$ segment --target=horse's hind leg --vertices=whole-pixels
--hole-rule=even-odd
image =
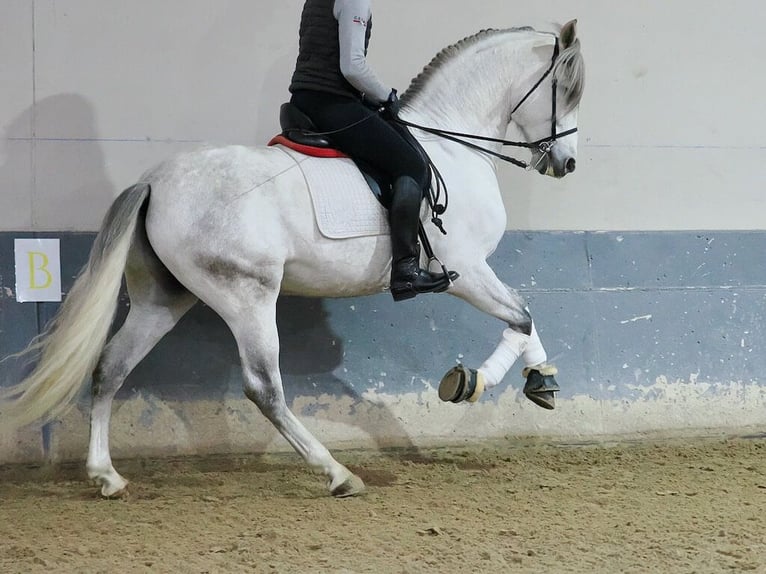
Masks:
[[[267,280],[260,278],[233,287],[228,299],[237,302],[236,308],[226,309],[231,304],[220,300],[221,306],[206,300],[214,308],[219,307],[219,312],[230,327],[237,341],[243,369],[245,394],[260,410],[310,466],[315,471],[324,475],[331,494],[337,497],[345,497],[360,493],[365,489],[362,480],[333,458],[331,454],[305,427],[290,410],[286,404],[279,367],[279,344],[276,317],[276,304],[279,287],[279,279]]]
[[[92,402],[90,421],[90,441],[86,466],[89,477],[101,486],[102,496],[114,496],[123,491],[128,482],[113,468],[109,445],[109,425],[113,398],[129,374],[157,343],[196,302],[197,298],[180,285],[154,254],[141,230],[137,234],[125,271],[131,303],[130,311],[123,325],[103,350],[93,375]]]
[[[442,380],[439,390],[440,397],[446,401],[459,402],[463,400],[476,401],[485,388],[497,386],[520,356],[525,365],[524,374],[528,379],[524,389],[525,395],[542,408],[554,409],[554,393],[559,390],[554,378],[556,368],[546,363],[547,356],[523,298],[513,289],[501,282],[485,262],[472,269],[463,271],[462,280],[454,285],[450,293],[464,299],[479,309],[506,322],[509,326],[503,333],[503,337],[492,355],[476,370],[466,369],[461,366],[450,370]]]

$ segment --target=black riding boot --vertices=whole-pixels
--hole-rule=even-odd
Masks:
[[[412,177],[404,176],[397,179],[393,187],[393,197],[389,211],[392,248],[392,269],[390,290],[395,301],[399,301],[412,298],[419,294],[445,291],[450,286],[450,278],[442,273],[437,274],[421,269],[419,263],[420,247],[418,241],[421,203],[423,196],[420,188]]]

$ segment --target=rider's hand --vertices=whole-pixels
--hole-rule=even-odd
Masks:
[[[380,111],[394,118],[398,116],[400,105],[396,89],[392,89],[389,95],[387,100],[381,106]]]

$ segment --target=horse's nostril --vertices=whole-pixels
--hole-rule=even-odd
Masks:
[[[571,173],[575,171],[576,167],[576,160],[573,158],[569,158],[566,162],[565,167],[566,173]]]

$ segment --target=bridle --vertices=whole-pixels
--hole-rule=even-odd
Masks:
[[[545,157],[549,155],[558,140],[579,131],[576,127],[557,133],[556,123],[557,115],[557,88],[558,80],[554,76],[552,83],[551,136],[532,142],[513,141],[485,136],[452,131],[417,124],[400,118],[396,116],[391,119],[397,124],[435,135],[492,156],[527,170],[535,169]],[[433,214],[431,221],[439,228],[442,233],[446,234],[440,216],[447,210],[448,198],[446,185],[436,166],[428,158],[428,162],[436,183],[436,191],[432,185],[427,198]],[[507,146],[536,150],[540,152],[540,158],[533,164],[512,157],[481,146],[465,139],[497,143]],[[538,80],[511,110],[510,117],[522,106],[552,72],[560,52],[558,37],[555,37],[555,43],[550,65]],[[442,187],[444,191],[444,203],[439,203]]]
[[[557,108],[557,88],[558,80],[554,77],[552,81],[552,96],[551,129],[550,136],[533,142],[527,142],[513,141],[485,136],[451,131],[433,127],[424,126],[396,117],[393,121],[401,125],[417,129],[432,134],[493,156],[517,166],[529,170],[534,169],[542,159],[550,153],[558,140],[579,131],[576,127],[558,133],[556,128]],[[507,146],[537,150],[542,154],[537,163],[533,164],[502,154],[460,138],[497,143]],[[558,38],[556,38],[550,65],[538,80],[512,109],[510,117],[522,106],[552,72],[560,51]]]

